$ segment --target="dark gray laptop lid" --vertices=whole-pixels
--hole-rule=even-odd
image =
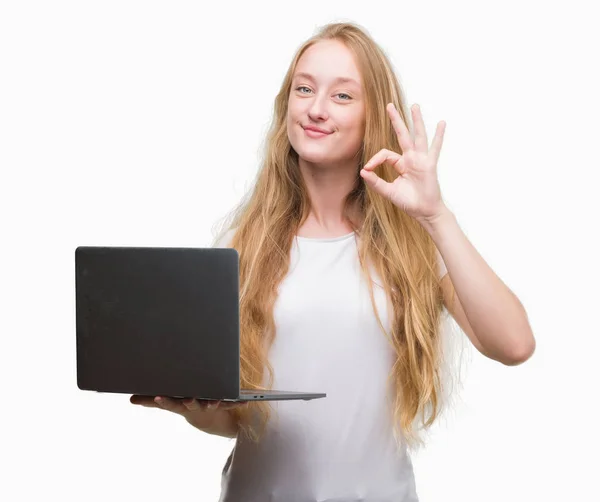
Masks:
[[[178,248],[100,247],[81,246],[75,250],[76,278],[77,381],[81,390],[181,397],[237,398],[239,394],[239,258],[237,250],[230,248]]]

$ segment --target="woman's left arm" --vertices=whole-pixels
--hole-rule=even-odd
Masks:
[[[460,227],[453,213],[448,208],[432,219],[420,222],[433,239],[442,257],[448,273],[442,279],[441,284],[446,308],[479,351],[486,356],[507,365],[518,365],[530,358],[535,349],[535,339],[524,308],[518,298],[497,276],[470,242]]]
[[[443,203],[437,175],[437,166],[446,126],[444,120],[438,123],[431,147],[428,142],[425,126],[418,104],[411,108],[415,126],[413,138],[394,104],[390,103],[386,106],[403,154],[384,149],[376,153],[361,169],[360,174],[370,188],[421,223],[434,240],[448,271],[441,283],[446,307],[479,351],[488,357],[508,365],[517,365],[527,360],[535,351],[535,340],[524,308],[514,293],[501,281],[471,244],[459,226],[453,214]],[[391,165],[398,175],[392,182],[388,182],[377,175],[374,171],[378,166],[385,163]]]

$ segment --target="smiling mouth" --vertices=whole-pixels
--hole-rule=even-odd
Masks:
[[[310,128],[306,128],[302,127],[306,135],[312,138],[319,138],[327,136],[331,134],[332,134],[332,132],[328,132],[318,131]]]

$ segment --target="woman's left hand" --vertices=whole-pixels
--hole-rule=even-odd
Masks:
[[[446,125],[444,121],[438,123],[435,136],[432,143],[431,149],[428,149],[428,142],[424,123],[418,105],[414,105],[411,109],[415,126],[415,135],[414,142],[395,106],[390,103],[386,107],[399,141],[403,154],[384,149],[375,154],[364,166],[360,173],[370,187],[412,217],[422,222],[434,219],[446,209],[441,197],[440,189],[437,177],[437,166]],[[388,183],[372,171],[384,162],[391,164],[399,175],[392,183]]]

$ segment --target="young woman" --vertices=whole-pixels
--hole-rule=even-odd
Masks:
[[[445,308],[475,347],[484,355],[508,366],[527,361],[536,346],[524,307],[475,250],[442,200],[436,172],[446,124],[440,121],[430,147],[420,110],[412,105],[413,135],[410,131],[404,98],[387,56],[364,30],[351,23],[330,24],[302,45],[292,61],[275,101],[274,116],[261,169],[249,198],[234,211],[216,245],[237,248],[240,258],[241,385],[245,388],[277,388],[327,392],[327,398],[308,402],[256,402],[207,410],[207,402],[162,398],[162,408],[184,415],[192,425],[211,433],[238,438],[223,471],[221,501],[417,501],[409,448],[421,443],[418,429],[432,425],[441,410],[444,382],[441,369],[444,359],[441,322]],[[133,395],[132,402],[156,407],[160,398],[150,401]]]

